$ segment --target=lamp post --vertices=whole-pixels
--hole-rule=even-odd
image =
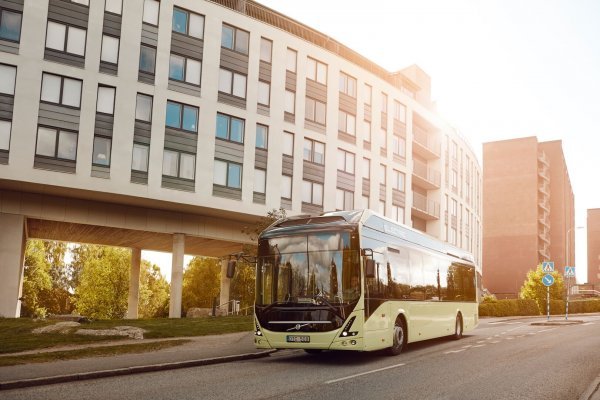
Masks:
[[[585,228],[582,226],[577,226],[579,227],[574,227],[570,228],[567,232],[567,243],[565,267],[567,266],[567,265],[570,261],[570,235],[571,231]],[[565,316],[565,320],[568,320],[569,295],[570,293],[570,280],[571,276],[570,275],[566,277],[567,283],[566,304]]]

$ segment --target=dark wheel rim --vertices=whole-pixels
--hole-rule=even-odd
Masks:
[[[456,333],[456,337],[461,337],[462,335],[462,321],[460,316],[457,316],[456,321],[455,331]]]
[[[394,348],[401,348],[404,340],[404,331],[403,327],[397,324],[394,329]]]

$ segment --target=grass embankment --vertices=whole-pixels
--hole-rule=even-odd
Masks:
[[[124,325],[142,328],[146,331],[144,335],[144,339],[175,338],[200,336],[249,331],[253,329],[252,324],[253,316],[228,316],[224,317],[189,319],[108,320],[83,323],[78,327],[69,328],[66,333],[51,333],[37,334],[31,333],[34,329],[59,322],[51,319],[40,321],[22,318],[16,319],[0,318],[0,365],[12,365],[35,362],[43,362],[95,356],[104,356],[127,353],[153,351],[186,343],[186,340],[173,340],[158,342],[145,342],[131,339],[132,344],[113,346],[108,345],[111,341],[127,339],[121,336],[89,336],[79,335],[74,332],[78,329],[108,329]],[[55,347],[68,346],[85,345],[73,350],[50,351]],[[44,350],[43,353],[17,355],[11,356],[7,354],[34,350]],[[87,344],[94,344],[99,342],[108,344],[102,347],[86,347]]]

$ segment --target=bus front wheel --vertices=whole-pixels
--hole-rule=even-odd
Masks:
[[[393,342],[392,346],[388,350],[388,354],[394,356],[400,354],[402,350],[406,344],[407,340],[407,330],[405,321],[402,317],[398,317],[395,323],[393,334]]]
[[[456,317],[455,328],[455,332],[453,336],[453,339],[458,340],[462,338],[463,334],[463,322],[461,313],[458,313]]]

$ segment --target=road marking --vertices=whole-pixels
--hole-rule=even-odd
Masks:
[[[592,322],[587,322],[587,323],[582,324],[582,326],[587,326],[595,324]]]
[[[518,335],[517,338],[521,338],[527,336],[524,334],[522,335]]]
[[[490,337],[486,338],[486,340],[491,340],[492,338],[493,337]]]
[[[500,343],[500,341],[492,341],[489,343],[494,344]]]
[[[484,344],[479,344],[481,345],[477,345],[471,346],[474,348],[483,347],[486,345]]]
[[[341,381],[346,380],[365,375],[383,371],[386,370],[399,367],[406,365],[405,363],[400,363],[402,364],[398,364],[378,369],[365,372],[345,377],[332,380],[324,382],[326,383],[324,384],[328,384],[335,383]]]
[[[482,341],[477,341],[478,344],[485,343],[485,340],[480,340]]]
[[[528,335],[536,335],[536,332],[529,332]]]
[[[504,339],[508,340],[512,340],[515,338],[513,337],[507,337]]]
[[[469,348],[473,346],[471,345],[467,345],[463,346],[463,348]]]
[[[558,328],[549,328],[551,329],[547,329],[538,331],[538,333],[546,332],[555,330],[556,329]]]
[[[463,348],[463,349],[456,350],[444,352],[444,354],[458,353],[467,350]]]

